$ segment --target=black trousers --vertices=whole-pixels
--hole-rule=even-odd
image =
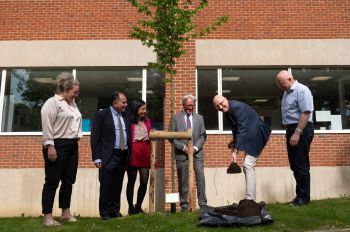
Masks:
[[[99,205],[100,217],[112,217],[116,216],[116,214],[120,212],[120,198],[126,166],[126,162],[128,153],[126,150],[122,151],[118,149],[113,149],[112,157],[108,163],[99,170],[100,192]]]
[[[300,136],[297,146],[292,146],[288,143],[295,130],[298,125],[288,125],[286,132],[286,140],[288,153],[288,157],[290,165],[290,167],[293,172],[296,182],[296,196],[306,201],[310,201],[310,163],[309,156],[310,146],[314,136],[314,129],[312,123],[308,123]]]
[[[71,197],[72,191],[72,185],[75,183],[78,165],[78,139],[55,139],[54,142],[57,155],[57,159],[53,162],[48,159],[48,149],[44,147],[42,151],[45,163],[45,183],[43,187],[42,196],[42,213],[45,214],[52,213],[52,211],[56,190],[61,180],[61,184],[59,192],[59,208],[65,209],[70,208]]]

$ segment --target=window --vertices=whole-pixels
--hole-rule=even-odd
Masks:
[[[53,96],[54,90],[53,81],[58,74],[63,71],[68,71],[66,70],[50,70],[28,69],[12,69],[7,70],[5,90],[3,105],[3,114],[1,128],[3,132],[30,132],[41,131],[40,111],[43,104],[47,99]]]
[[[234,68],[212,69],[201,69],[197,71],[198,101],[198,112],[204,116],[207,130],[230,131],[228,123],[222,117],[222,113],[216,111],[212,105],[211,101],[212,96],[218,93],[230,99],[234,99],[244,102],[253,107],[265,122],[274,130],[282,130],[280,104],[283,94],[282,90],[278,89],[275,83],[275,77],[278,72],[286,67],[278,68],[266,68],[262,69],[254,68]],[[315,111],[313,117],[315,129],[326,130],[337,130],[350,129],[350,68],[329,68],[290,68],[295,79],[301,83],[308,86],[313,94],[314,106]]]
[[[141,99],[142,95],[142,69],[108,69],[104,68],[102,69],[77,69],[76,76],[80,84],[80,93],[76,101],[83,118],[83,131],[90,131],[90,125],[96,111],[110,106],[111,102],[111,97],[114,91],[118,91],[122,92],[126,95],[128,104],[131,104],[133,100]]]
[[[308,86],[313,94],[315,112],[313,116],[314,128],[324,130],[335,130],[350,129],[350,69],[342,68],[327,68],[293,68],[292,71],[294,77],[300,82]]]
[[[212,97],[217,94],[218,88],[218,83],[217,78],[218,80],[217,70],[213,69],[206,70],[197,70],[198,84],[197,90],[198,92],[198,104],[197,102],[198,111],[203,117],[205,124],[207,130],[219,130],[218,123],[218,114],[217,110],[213,107],[212,102]]]
[[[163,123],[164,125],[164,103],[165,89],[165,85],[164,74],[154,70],[152,70],[147,72],[147,92],[146,90],[147,96],[146,100],[147,104],[147,111],[150,118],[152,122],[152,128],[156,129],[157,130],[163,130],[164,128]]]
[[[41,117],[40,112],[42,106],[46,100],[54,95],[55,91],[53,82],[60,72],[73,72],[80,83],[80,95],[75,99],[79,109],[82,114],[83,120],[83,132],[89,132],[92,120],[96,111],[110,106],[110,102],[113,91],[120,91],[126,94],[128,103],[131,104],[133,100],[140,99],[146,100],[149,115],[152,121],[152,127],[161,130],[163,126],[164,95],[165,91],[163,75],[155,71],[150,71],[140,68],[130,68],[126,69],[116,68],[80,68],[76,70],[67,68],[57,69],[43,69],[35,68],[29,69],[18,68],[5,70],[6,76],[2,76],[5,80],[5,89],[2,104],[1,132],[41,132]]]
[[[228,98],[244,102],[252,107],[269,126],[273,129],[282,129],[281,120],[280,99],[282,92],[275,84],[275,77],[281,69],[233,69],[230,68],[226,69],[222,69],[222,95]],[[226,120],[223,120],[223,126],[224,130],[230,130],[230,126]]]
[[[163,129],[163,114],[164,88],[163,75],[155,71],[147,71],[144,69],[139,68],[129,69],[107,68],[102,68],[98,69],[76,69],[76,77],[80,84],[80,93],[76,101],[83,118],[83,131],[86,132],[90,131],[91,121],[93,118],[96,111],[110,106],[112,93],[116,91],[122,92],[126,95],[129,106],[135,99],[142,99],[143,95],[147,103],[147,107],[148,113],[152,121],[152,127],[158,129]],[[147,90],[144,95],[142,94],[143,88]],[[144,83],[143,80],[147,80]]]

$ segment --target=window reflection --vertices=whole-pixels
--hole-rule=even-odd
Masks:
[[[320,68],[292,68],[292,72],[295,79],[309,87],[314,97],[314,109],[313,118],[315,129],[328,130],[335,130],[350,129],[350,68],[336,68],[322,67]],[[276,86],[275,81],[276,74],[283,69],[288,69],[285,67],[267,68],[262,69],[256,68],[222,68],[222,92],[224,96],[231,100],[239,100],[253,107],[265,122],[274,130],[283,130],[284,128],[281,122],[281,110],[280,102],[284,93]],[[218,115],[209,100],[212,95],[216,94],[219,90],[217,84],[217,70],[212,70],[200,69],[198,72],[198,108],[200,113],[204,116],[206,124],[208,130],[218,130]],[[226,120],[223,120],[223,130],[228,131],[230,128]],[[326,113],[327,117],[319,117]]]
[[[14,132],[41,131],[40,111],[43,104],[46,100],[54,95],[54,89],[53,82],[59,73],[65,71],[70,72],[66,70],[49,70],[27,69],[14,69],[10,70],[7,70],[5,91],[4,100],[2,124],[2,132]]]
[[[133,100],[140,99],[142,98],[142,69],[108,69],[104,68],[102,69],[77,69],[76,75],[77,79],[80,83],[80,93],[76,101],[83,118],[83,131],[90,131],[91,120],[92,120],[96,111],[110,106],[110,102],[113,91],[118,91],[122,92],[126,95],[128,104],[131,104]]]
[[[224,96],[231,100],[237,100],[245,103],[252,107],[269,126],[273,129],[281,129],[281,121],[280,98],[282,91],[275,86],[275,77],[281,69],[237,69],[227,68],[222,70],[222,91]],[[226,120],[223,120],[223,126],[224,130],[230,130],[230,126]]]
[[[218,114],[217,110],[213,106],[212,101],[212,97],[216,94],[218,89],[217,80],[217,69],[209,69],[205,70],[197,70],[198,100],[198,113],[202,115],[204,119],[205,125],[207,130],[219,130],[218,123]]]
[[[164,74],[159,72],[155,70],[151,70],[147,72],[147,90],[146,94],[147,110],[149,116],[152,122],[152,128],[153,128],[157,130],[163,130],[164,128],[164,105],[165,85]]]
[[[293,68],[292,73],[295,79],[309,87],[313,95],[315,112],[313,116],[314,125],[316,129],[327,130],[335,130],[350,129],[350,69],[338,68]],[[322,117],[326,113],[327,117]]]
[[[41,132],[40,110],[43,104],[47,99],[53,96],[55,92],[53,82],[59,73],[64,72],[72,72],[72,70],[62,69],[45,70],[41,69],[12,69],[7,70],[2,123],[1,127],[3,132]],[[96,111],[110,106],[110,99],[113,91],[120,91],[126,94],[129,105],[134,100],[142,98],[142,68],[131,68],[127,69],[109,68],[86,68],[76,70],[76,77],[80,83],[80,95],[75,99],[83,118],[83,131],[90,131],[91,122]],[[149,114],[155,129],[163,130],[164,93],[165,89],[164,86],[163,75],[155,71],[149,71],[147,81],[147,102]]]

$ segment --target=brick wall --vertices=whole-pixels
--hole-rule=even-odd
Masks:
[[[311,146],[310,157],[311,166],[350,166],[350,134],[316,134]],[[233,137],[230,135],[209,135],[204,148],[205,150],[205,167],[223,167],[228,166],[231,157],[230,152],[226,147],[228,143]],[[264,150],[257,165],[259,167],[278,167],[289,166],[287,153],[284,135],[275,135],[273,134]],[[243,157],[239,157],[238,161],[241,165],[243,162]]]
[[[110,39],[127,39],[132,24],[135,20],[137,14],[134,9],[126,0],[114,1],[97,1],[93,0],[63,1],[49,1],[45,0],[37,1],[2,1],[0,3],[0,27],[3,33],[0,36],[0,40],[81,40]]]
[[[319,0],[292,0],[288,1],[280,0],[267,1],[251,0],[226,1],[216,0],[210,0],[209,7],[203,12],[199,22],[206,24],[215,19],[218,15],[227,14],[230,18],[230,22],[222,27],[219,31],[208,36],[207,38],[214,39],[305,39],[328,38],[350,38],[350,0],[332,0],[327,1]]]
[[[41,151],[41,136],[0,136],[0,168],[43,168],[43,159]],[[350,166],[350,134],[316,134],[311,147],[310,157],[312,166]],[[205,159],[205,167],[226,167],[230,160],[230,152],[226,147],[231,138],[231,135],[209,135],[204,147]],[[264,167],[270,167],[289,166],[285,145],[284,135],[272,135],[262,154],[257,166]],[[84,136],[79,143],[79,168],[92,168],[90,144],[90,136]],[[161,156],[164,154],[164,141],[157,146],[157,155],[159,156],[157,160],[158,167],[164,167],[164,157]],[[166,165],[170,165],[170,153],[166,152]],[[243,162],[242,157],[239,157],[239,163]],[[165,142],[167,148],[169,142]]]
[[[206,37],[212,39],[297,39],[306,38],[310,39],[323,38],[350,38],[350,0],[331,0],[327,1],[319,0],[292,0],[288,1],[280,0],[269,1],[251,0],[209,0],[209,6],[201,14],[197,21],[201,24],[206,25],[214,20],[217,16],[226,14],[230,16],[230,21],[216,32]],[[76,0],[66,1],[54,0],[10,1],[0,0],[0,40],[59,40],[128,39],[129,32],[138,15],[126,0]]]
[[[12,169],[23,168],[44,168],[44,162],[42,154],[41,142],[42,136],[0,136],[0,168]],[[83,139],[79,143],[79,168],[95,168],[91,160],[90,136],[83,136]],[[164,142],[158,142],[156,152],[158,154],[164,154]],[[164,167],[164,156],[158,155],[156,163],[158,167]]]
[[[311,1],[293,0],[288,1],[280,0],[272,1],[250,0],[210,0],[209,7],[203,11],[197,21],[200,25],[206,25],[214,20],[217,16],[226,14],[230,16],[230,22],[204,38],[210,39],[311,39],[334,38],[350,38],[350,0],[336,0],[331,1],[315,0]],[[0,40],[89,40],[128,39],[129,31],[139,16],[126,0],[113,1],[93,0],[50,1],[46,0],[36,1],[8,1],[0,0]],[[39,136],[0,136],[0,168],[16,168],[43,167]],[[349,134],[317,134],[311,149],[311,164],[324,166],[343,165],[350,165],[350,155]],[[175,112],[181,110],[180,98],[183,94],[195,94],[195,41],[186,44],[187,54],[178,61],[177,66],[178,73],[174,79]],[[229,153],[226,148],[230,135],[210,135],[205,146],[206,160],[206,167],[226,167],[230,159]],[[264,152],[258,166],[288,166],[283,135],[272,135],[271,139]],[[161,144],[159,150],[164,156],[160,158],[159,165],[165,167],[166,183],[166,193],[171,189],[170,178],[170,151],[168,143],[165,143],[165,151]],[[81,142],[80,151],[80,168],[93,167],[90,161],[89,137],[85,136]],[[169,121],[169,89],[167,84],[166,94],[165,119],[166,128]]]

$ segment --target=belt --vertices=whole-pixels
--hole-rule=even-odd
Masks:
[[[113,151],[123,152],[127,152],[128,149],[120,150],[122,149],[113,148]]]
[[[296,123],[294,124],[289,124],[284,126],[288,129],[295,129],[296,128],[298,124]],[[309,123],[308,121],[307,126],[311,126],[314,124],[310,122]]]

